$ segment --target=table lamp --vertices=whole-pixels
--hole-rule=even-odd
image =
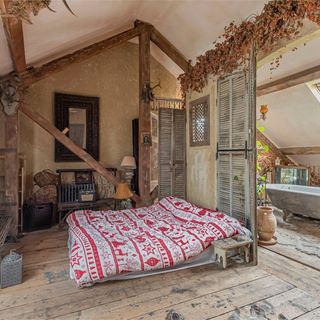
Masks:
[[[134,173],[134,169],[136,169],[136,162],[134,157],[132,156],[125,156],[122,161],[120,166],[124,169],[125,173],[125,179],[127,182],[129,187],[130,185],[131,187],[131,183]]]

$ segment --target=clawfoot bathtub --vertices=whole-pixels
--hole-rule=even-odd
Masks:
[[[290,213],[302,215],[316,219],[320,219],[320,187],[313,187],[296,185],[280,184],[267,184],[266,191],[271,200],[272,204],[276,207],[283,210],[284,214],[283,220],[287,220],[286,219]]]

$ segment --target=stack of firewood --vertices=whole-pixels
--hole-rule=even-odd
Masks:
[[[46,169],[34,175],[34,179],[35,185],[33,192],[32,198],[35,203],[54,203],[54,205],[57,201],[57,193],[58,175],[48,169]]]

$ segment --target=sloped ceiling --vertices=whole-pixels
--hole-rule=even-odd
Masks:
[[[32,18],[33,24],[23,23],[27,64],[32,65],[42,63],[97,41],[111,36],[125,30],[133,27],[134,20],[138,19],[146,21],[152,24],[161,32],[190,60],[212,47],[212,42],[223,33],[223,28],[233,20],[240,21],[251,15],[261,11],[266,0],[243,0],[225,1],[213,0],[209,1],[193,0],[178,1],[146,0],[119,0],[115,1],[103,0],[66,0],[75,13],[76,17],[70,14],[60,0],[52,0],[52,7],[56,13],[45,10],[40,11],[39,15]],[[12,67],[1,25],[0,32],[0,73],[5,75]],[[171,69],[174,74],[182,73],[180,69]]]
[[[278,148],[294,147],[320,146],[320,104],[306,84],[301,84],[290,88],[259,97],[257,100],[257,113],[261,104],[267,104],[269,108],[269,112],[266,121],[260,121],[261,125],[265,127],[265,134]],[[275,80],[320,64],[319,56],[320,48],[320,40],[316,39],[298,48],[297,51],[285,53],[278,69],[272,72],[270,70],[270,65],[263,66],[258,72],[258,82],[263,83]],[[296,163],[311,166],[320,166],[320,155],[299,155],[295,156],[290,156]]]
[[[302,84],[297,86],[263,96],[258,98],[257,103],[258,108],[262,104],[267,104],[269,107],[269,112],[266,121],[260,122],[265,128],[265,134],[278,148],[293,147],[297,147],[320,146],[320,104],[314,96],[306,84]],[[289,157],[298,164],[310,166],[320,166],[320,155],[301,155]]]
[[[196,57],[212,47],[212,42],[222,34],[225,26],[234,20],[238,22],[253,14],[259,14],[267,0],[213,0],[209,1],[195,0],[168,1],[156,0],[151,1],[143,0],[66,0],[77,16],[71,15],[60,0],[52,0],[52,7],[57,13],[53,13],[48,10],[42,10],[37,17],[32,17],[33,24],[23,23],[26,57],[28,65],[38,65],[133,27],[133,22],[137,19],[143,20],[152,24],[188,58],[194,61]],[[267,121],[263,124],[266,128],[266,135],[279,147],[319,145],[320,121],[320,106],[305,84],[258,98],[258,104],[268,104],[270,109]],[[258,70],[258,84],[269,82],[311,67],[319,64],[320,40],[314,40],[296,51],[285,54],[280,67],[272,73],[268,64]],[[13,68],[2,24],[0,30],[0,76],[9,73]],[[152,54],[176,76],[182,71],[159,50],[152,46]],[[320,165],[320,156],[300,156],[296,158],[297,162]]]

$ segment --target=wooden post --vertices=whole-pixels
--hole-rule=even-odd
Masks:
[[[18,232],[18,224],[19,214],[18,205],[19,207],[18,198],[18,193],[19,183],[18,181],[19,169],[17,148],[18,138],[17,140],[18,132],[18,116],[17,112],[11,116],[6,115],[5,120],[5,148],[7,149],[5,153],[5,199],[6,213],[10,214],[12,218],[10,233],[13,237],[17,236]]]
[[[149,134],[151,138],[151,128],[150,103],[149,99],[145,97],[144,93],[146,93],[147,87],[150,83],[150,42],[151,30],[150,26],[145,26],[139,36],[139,178],[139,189],[142,205],[148,205],[151,203],[150,192],[150,162],[151,146],[143,144],[143,136]]]

